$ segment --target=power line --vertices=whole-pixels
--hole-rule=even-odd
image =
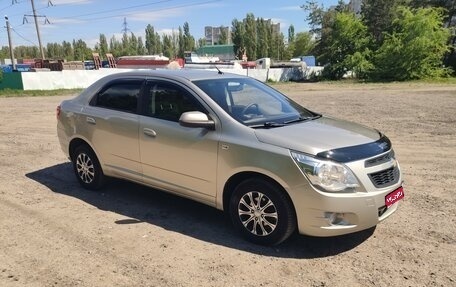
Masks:
[[[13,4],[10,5],[1,9],[0,8],[0,12],[1,12],[13,6]]]
[[[106,10],[69,17],[64,17],[56,19],[81,20],[90,21],[94,22],[106,19],[124,17],[124,23],[126,23],[126,16],[131,16],[143,11],[131,11],[127,13],[111,15],[103,17],[91,18],[79,19],[75,19],[77,18],[114,12],[122,10],[123,11],[131,9],[137,8],[154,5],[167,2],[176,1],[174,0],[164,0],[140,5],[134,5],[116,9]],[[171,10],[181,8],[196,6],[218,2],[222,0],[208,0],[210,1],[195,2],[178,5],[156,9],[153,10],[154,12]],[[26,41],[36,45],[36,44],[29,40],[18,34],[18,36]],[[16,28],[23,26],[27,23],[23,23],[20,25],[16,26]],[[24,1],[20,1],[17,3],[27,2],[31,0],[26,0]],[[70,5],[70,3],[59,5],[61,6],[66,5]],[[124,26],[122,32],[126,27],[129,31],[128,26]],[[44,21],[50,24],[49,20]],[[17,33],[17,31],[13,29],[14,32]],[[50,8],[49,6],[44,8]],[[50,6],[53,7],[58,7],[56,6]]]
[[[13,28],[11,28],[12,31],[21,38],[26,41],[34,45],[35,46],[37,46],[37,44],[27,39],[19,33]]]
[[[161,0],[163,1],[158,1],[156,2],[138,5],[129,6],[121,8],[112,9],[110,10],[106,10],[95,12],[77,15],[73,16],[69,16],[61,18],[62,19],[72,19],[79,18],[87,16],[91,16],[96,15],[109,13],[114,12],[127,10],[131,9],[144,7],[153,5],[160,4],[173,1],[175,0]]]
[[[163,11],[175,9],[180,8],[184,8],[189,7],[196,6],[213,3],[223,1],[221,0],[210,0],[212,1],[199,2],[186,4],[169,7],[156,9],[153,11]],[[107,16],[103,17],[93,18],[87,18],[82,20],[91,21],[96,21],[105,19],[116,18],[124,16],[132,16],[138,13],[140,11],[132,11],[132,12]],[[60,19],[71,19],[75,20],[78,18],[75,18],[66,17]]]

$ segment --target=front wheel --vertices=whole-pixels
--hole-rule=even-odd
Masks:
[[[254,243],[265,245],[275,245],[284,241],[293,233],[296,228],[296,219],[294,209],[292,204],[281,187],[271,182],[258,178],[252,178],[241,182],[235,189],[231,197],[229,207],[229,213],[232,221],[236,229],[248,240]]]
[[[105,177],[102,170],[101,166],[95,154],[89,147],[85,145],[81,145],[75,149],[73,160],[73,166],[77,179],[81,185],[83,187],[90,190],[95,190],[100,189],[103,185],[105,181]]]

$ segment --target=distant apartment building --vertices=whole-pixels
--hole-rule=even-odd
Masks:
[[[348,4],[344,4],[346,8],[347,6],[349,10],[349,11],[353,12],[357,17],[360,17],[361,13],[362,4],[363,0],[350,0]],[[328,10],[335,10],[337,7],[337,5],[331,5]]]
[[[355,15],[359,16],[361,13],[362,0],[351,0],[349,3],[350,10],[355,13]]]
[[[222,26],[216,27],[210,26],[206,26],[205,29],[205,37],[206,45],[219,45],[223,43],[220,43],[221,36],[223,31],[226,33],[227,37],[227,43],[225,44],[231,44],[231,36],[230,29],[231,28]]]
[[[265,20],[267,24],[269,24],[272,28],[272,32],[278,34],[280,34],[280,23],[273,23],[271,19],[266,19],[268,20]]]

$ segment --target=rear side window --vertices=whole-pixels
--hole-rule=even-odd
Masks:
[[[125,81],[113,83],[104,89],[97,95],[96,99],[93,103],[93,105],[100,107],[122,111],[126,112],[137,113],[138,100],[142,85],[143,81],[139,80],[133,80],[131,81]]]

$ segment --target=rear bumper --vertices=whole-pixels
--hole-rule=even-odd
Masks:
[[[61,149],[67,158],[70,158],[69,151],[69,140],[67,135],[64,129],[61,125],[58,125],[57,128],[57,134]]]

